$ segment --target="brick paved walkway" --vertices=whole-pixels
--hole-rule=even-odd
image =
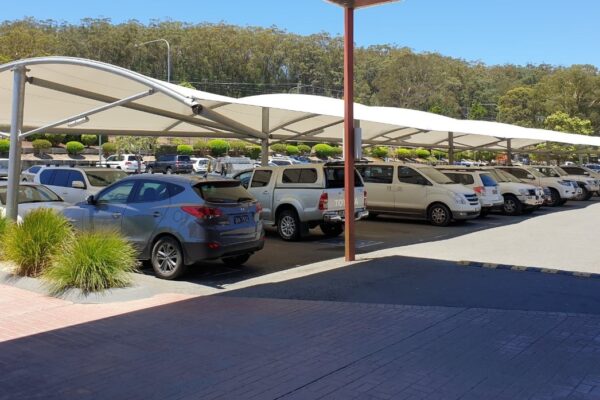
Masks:
[[[92,305],[73,304],[6,286],[0,287],[0,399],[374,399],[600,399],[600,316],[571,314],[473,309],[220,297],[199,297],[182,300],[183,296],[166,296],[127,303]]]

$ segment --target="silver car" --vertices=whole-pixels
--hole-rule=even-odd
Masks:
[[[35,209],[42,208],[50,208],[59,212],[69,205],[60,198],[60,197],[49,189],[42,185],[27,183],[22,183],[19,185],[18,200],[18,221],[21,221],[26,214]],[[5,215],[5,209],[7,194],[7,181],[0,181],[0,215]]]
[[[139,251],[139,260],[150,260],[157,277],[165,279],[175,279],[185,272],[186,267],[203,260],[221,259],[226,265],[240,265],[246,262],[253,253],[262,249],[264,245],[264,234],[261,217],[262,206],[241,186],[239,181],[224,179],[207,179],[191,176],[157,175],[144,174],[131,176],[109,186],[97,194],[89,197],[87,201],[65,209],[64,213],[74,226],[83,230],[111,229],[120,231]]]

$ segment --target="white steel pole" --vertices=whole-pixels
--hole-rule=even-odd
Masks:
[[[9,166],[8,177],[6,207],[6,218],[16,221],[18,214],[18,195],[20,175],[21,155],[21,144],[20,135],[23,123],[24,97],[26,78],[26,69],[23,65],[14,69],[12,101],[11,129],[10,134]]]

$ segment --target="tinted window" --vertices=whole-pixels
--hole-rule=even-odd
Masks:
[[[191,162],[191,160],[190,156],[184,155],[180,156],[178,156],[178,161],[183,162]]]
[[[561,168],[570,174],[580,175],[584,175],[586,171],[581,168],[577,167],[574,167],[566,166]]]
[[[502,169],[509,173],[521,179],[526,179],[527,177],[527,173],[525,170],[517,169]]]
[[[480,177],[484,186],[488,187],[489,186],[496,186],[498,185],[491,175],[482,173],[481,175],[480,173]]]
[[[247,171],[237,175],[237,178],[241,183],[243,187],[248,188],[249,183],[252,176],[252,171]]]
[[[132,191],[133,187],[135,183],[134,181],[122,182],[124,183],[117,184],[107,189],[100,194],[97,199],[98,203],[118,204],[122,204],[126,203]]]
[[[85,186],[85,181],[82,173],[78,171],[74,170],[69,172],[69,176],[67,184],[68,187],[72,187],[73,182],[75,181],[79,181],[84,183]]]
[[[87,171],[85,172],[90,183],[90,185],[97,187],[105,187],[127,176],[127,174],[120,170],[110,169],[101,170]]]
[[[216,203],[234,203],[252,200],[252,198],[246,190],[241,185],[239,181],[224,181],[222,182],[207,182],[198,184],[193,188],[197,194],[207,202]]]
[[[54,174],[55,171],[54,170],[46,169],[48,170],[44,170],[40,175],[40,183],[46,185],[50,185],[52,181]]]
[[[444,172],[444,174],[448,176],[454,183],[465,185],[473,185],[474,183],[474,179],[471,175],[467,174],[456,173],[448,172]]]
[[[142,182],[139,186],[134,196],[132,201],[138,203],[144,203],[162,201],[168,199],[170,196],[170,192],[167,183],[161,182]]]
[[[272,173],[272,171],[268,170],[255,170],[254,173],[251,184],[251,187],[264,187],[268,185],[270,181]]]
[[[327,189],[328,188],[344,188],[344,167],[328,167],[324,169]],[[359,173],[355,170],[355,174],[354,178],[355,182],[355,187],[363,187],[363,181]]]
[[[282,181],[284,183],[300,183],[300,176],[301,170],[299,169],[287,169],[283,172]]]
[[[55,172],[51,185],[63,187],[70,187],[69,182],[69,177],[70,171],[68,170],[57,169]]]
[[[33,166],[28,169],[28,172],[34,174],[38,172],[41,168],[40,166]]]
[[[63,200],[53,192],[46,188],[42,186],[24,185],[19,185],[18,202],[20,204],[28,203],[47,202],[59,202]],[[0,186],[0,203],[6,204],[7,188],[6,186]]]
[[[423,184],[427,181],[423,176],[413,169],[409,167],[402,166],[398,168],[398,175],[399,181],[403,183],[416,184]]]
[[[391,184],[393,180],[393,166],[366,166],[361,168],[357,168],[361,174],[363,178],[364,182],[374,183]]]

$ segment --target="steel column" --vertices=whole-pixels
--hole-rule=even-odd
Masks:
[[[512,146],[511,139],[507,139],[507,161],[507,165],[510,166],[512,165]]]
[[[448,161],[450,165],[453,165],[455,161],[454,156],[454,136],[453,132],[449,132],[448,135]]]
[[[344,28],[345,32],[344,39],[344,147],[344,158],[345,216],[345,261],[355,261],[355,246],[354,195],[355,182],[354,181],[354,166],[355,144],[354,136],[353,89],[354,69],[353,71],[354,31],[354,7],[344,7]]]
[[[267,136],[261,140],[261,166],[268,166],[269,154],[269,143],[270,121],[270,109],[267,107],[262,107],[262,133]]]
[[[26,68],[20,65],[13,70],[14,75],[13,82],[12,105],[10,140],[8,181],[6,203],[6,218],[16,221],[18,214],[18,195],[20,175],[21,155],[21,142],[20,135],[23,123],[24,97],[26,78]]]

